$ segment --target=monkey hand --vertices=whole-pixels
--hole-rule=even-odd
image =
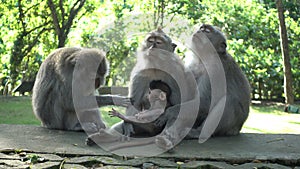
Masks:
[[[112,117],[119,117],[117,116],[121,113],[117,112],[113,107],[111,111],[109,111],[109,116]]]
[[[114,105],[118,106],[127,107],[131,105],[131,102],[129,98],[128,97],[120,96],[114,96],[113,99]]]
[[[145,118],[142,113],[138,113],[134,115],[136,118],[136,119],[141,120],[143,120]]]
[[[162,115],[156,119],[154,123],[155,125],[155,126],[159,127],[163,127],[167,122],[168,120],[168,116],[165,114]]]
[[[109,116],[112,117],[117,117],[123,120],[125,120],[125,116],[120,113],[113,108],[111,109],[113,110],[109,111]]]

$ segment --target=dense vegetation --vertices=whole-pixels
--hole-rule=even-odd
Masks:
[[[208,23],[219,26],[227,34],[229,51],[236,59],[247,76],[252,86],[252,97],[256,99],[283,99],[283,67],[281,53],[279,31],[279,23],[276,6],[273,0],[238,0],[230,1],[208,0],[153,0],[149,1],[119,0],[115,1],[77,0],[64,1],[60,0],[49,0],[45,1],[29,0],[25,1],[19,0],[2,0],[0,8],[0,35],[0,90],[2,94],[6,88],[10,91],[23,80],[33,80],[40,65],[50,51],[58,47],[67,46],[81,46],[101,48],[106,51],[111,65],[111,70],[106,85],[127,85],[131,69],[135,61],[135,52],[145,32],[152,30],[160,26],[176,40],[179,45],[177,52],[182,58],[189,59],[185,54],[186,50],[185,41],[198,27],[202,23]],[[295,0],[284,1],[285,13],[285,18],[288,34],[293,77],[294,96],[300,99],[300,60],[299,56],[300,50],[300,4]]]

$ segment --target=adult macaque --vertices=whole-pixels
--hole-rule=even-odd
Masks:
[[[200,28],[193,36],[192,47],[191,47],[194,53],[192,61],[187,66],[193,73],[197,81],[198,87],[200,94],[200,103],[198,116],[193,128],[188,135],[187,138],[199,138],[201,142],[207,140],[211,135],[216,136],[230,136],[239,134],[241,128],[248,116],[250,100],[250,88],[249,83],[242,71],[229,53],[228,55],[226,48],[227,46],[225,37],[221,31],[212,25],[203,24]]]
[[[89,132],[95,132],[102,128],[106,128],[99,113],[98,106],[111,105],[127,106],[129,100],[124,97],[108,95],[106,96],[95,96],[95,90],[103,84],[108,71],[108,64],[106,60],[105,55],[102,51],[95,49],[73,48],[61,48],[54,51],[47,57],[40,67],[34,86],[32,99],[33,111],[36,116],[41,122],[44,127],[51,129],[70,130],[79,131],[84,129]]]
[[[147,94],[149,87],[149,83],[154,81],[155,90],[156,89],[164,90],[162,89],[166,87],[170,89],[170,97],[167,93],[167,101],[166,112],[156,119],[150,127],[144,124],[133,124],[136,126],[142,126],[137,135],[132,123],[125,122],[121,122],[113,126],[112,129],[117,131],[127,137],[131,136],[134,137],[147,137],[158,136],[149,140],[151,142],[156,142],[158,146],[164,149],[172,148],[173,144],[169,140],[169,132],[160,133],[164,130],[168,131],[168,129],[173,123],[177,124],[176,120],[181,109],[179,104],[195,98],[196,92],[193,90],[196,89],[196,84],[193,86],[194,79],[192,74],[187,73],[181,59],[173,53],[176,46],[168,36],[160,29],[155,31],[148,34],[140,49],[137,53],[137,62],[131,73],[129,91],[129,96],[134,105],[128,107],[126,111],[126,116],[132,116],[144,110],[149,109],[150,105],[149,101],[147,98]],[[102,142],[117,141],[120,137],[111,137],[113,132],[109,131],[104,131],[98,135],[94,135],[89,138],[87,144],[92,140]],[[178,117],[182,118],[186,118],[184,127],[191,128],[196,117],[190,114],[198,111],[185,111],[183,107],[182,112],[188,112],[185,117],[183,114]],[[180,140],[179,136],[184,134],[180,134],[176,135],[176,140]],[[101,139],[103,135],[107,136],[107,140]],[[177,105],[176,108],[169,109],[174,105]],[[141,135],[141,133],[145,133],[145,135]]]
[[[171,92],[168,102],[167,108],[173,105],[181,104],[181,101],[185,101],[189,99],[188,98],[194,95],[188,95],[186,91],[188,88],[186,78],[186,74],[184,66],[182,62],[178,56],[173,53],[175,49],[176,45],[172,41],[161,29],[159,29],[148,34],[140,50],[137,54],[137,62],[131,73],[130,83],[129,90],[129,96],[133,102],[133,106],[129,107],[126,112],[126,115],[131,116],[142,110],[149,108],[149,102],[146,96],[147,96],[148,86],[151,81],[160,81],[167,85]],[[157,119],[159,120],[164,122],[158,124],[156,129],[150,129],[148,130],[158,131],[152,133],[149,136],[157,135],[163,130],[169,118],[170,117],[163,116]],[[132,124],[124,122],[125,123],[121,123],[122,127],[118,127],[114,126],[114,128],[121,132],[126,136],[130,136],[132,131]],[[169,115],[176,119],[179,112],[179,110],[176,112],[171,112]],[[158,82],[156,86],[157,89],[161,89],[164,85]],[[160,120],[160,118],[164,118],[164,120]],[[161,130],[157,130],[158,127]],[[136,109],[137,111],[132,110]]]

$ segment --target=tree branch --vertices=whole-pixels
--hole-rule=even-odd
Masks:
[[[61,28],[59,24],[59,21],[57,16],[56,7],[52,0],[47,0],[48,5],[50,9],[52,18],[53,20],[54,28],[57,35],[57,36],[61,36]]]
[[[68,34],[72,25],[72,23],[74,19],[80,10],[84,5],[84,3],[87,1],[85,0],[78,0],[72,7],[70,11],[70,14],[67,22],[65,26],[65,32],[63,33]],[[79,2],[80,2],[80,3],[78,7],[79,8],[75,8]]]
[[[25,14],[31,10],[31,9],[40,5],[40,3],[36,3],[38,4],[35,4],[30,7],[25,11],[24,10],[24,14]]]
[[[27,47],[21,52],[25,55],[23,56],[26,56],[30,53],[32,49],[37,43],[40,38],[41,35],[46,31],[51,30],[51,28],[43,28],[36,36],[32,41],[33,42],[29,44],[28,47]]]
[[[46,26],[52,22],[50,21],[46,21],[48,22],[44,22],[44,24],[41,24],[41,25],[34,28],[28,31],[26,31],[26,35],[29,34],[34,31],[41,28]]]
[[[59,0],[59,7],[61,11],[62,19],[62,23],[66,22],[65,21],[65,11],[63,7],[63,0]]]
[[[25,34],[26,32],[26,23],[24,21],[24,12],[22,7],[21,0],[18,0],[18,4],[19,18],[20,23],[21,21],[22,29],[22,34]]]

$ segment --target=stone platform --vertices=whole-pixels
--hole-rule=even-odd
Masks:
[[[108,152],[97,146],[88,147],[84,143],[87,134],[80,132],[70,132],[55,130],[49,130],[39,126],[25,125],[10,125],[0,124],[0,168],[99,168],[201,168],[228,168],[239,169],[262,168],[266,169],[295,168],[300,169],[300,135],[278,134],[253,134],[247,133],[232,137],[224,137],[212,138],[200,145],[196,140],[185,140],[171,152],[167,152],[151,157],[138,157],[141,155],[149,153],[149,151],[155,151],[155,147],[150,149],[146,146],[129,148],[127,149],[139,149],[141,154],[122,156]],[[122,151],[130,151],[125,149]]]

